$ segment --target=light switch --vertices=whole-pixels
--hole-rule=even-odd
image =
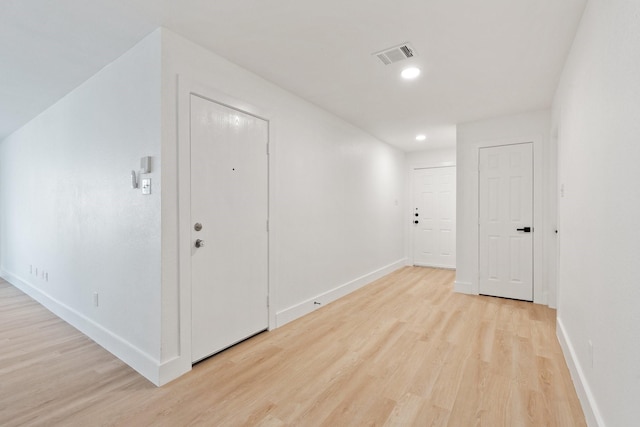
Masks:
[[[147,195],[151,194],[151,178],[143,178],[141,181],[141,185],[142,193],[143,195]]]

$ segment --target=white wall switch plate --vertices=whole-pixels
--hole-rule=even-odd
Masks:
[[[141,186],[142,192],[143,195],[147,195],[151,194],[151,178],[143,178],[141,182]]]

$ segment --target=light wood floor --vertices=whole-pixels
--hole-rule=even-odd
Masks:
[[[192,372],[158,389],[120,361],[5,282],[0,282],[0,426],[24,425],[223,426],[247,425],[276,426],[353,426],[376,425],[409,426],[584,426],[584,418],[555,334],[555,311],[538,305],[503,299],[453,294],[453,271],[407,267],[277,330],[261,334],[195,366]]]

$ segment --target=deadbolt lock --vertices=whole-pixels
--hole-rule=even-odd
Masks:
[[[194,228],[195,231],[201,231],[202,229],[202,224],[200,223],[195,223]]]

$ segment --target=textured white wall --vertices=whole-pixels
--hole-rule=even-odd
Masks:
[[[554,128],[558,128],[558,184],[565,189],[558,199],[560,248],[559,271],[558,331],[590,425],[626,426],[637,425],[640,418],[640,270],[640,232],[637,225],[640,214],[640,59],[640,2],[633,0],[589,0],[560,83],[554,104]],[[593,344],[592,355],[588,342]]]
[[[0,143],[0,227],[1,269],[4,276],[114,353],[147,374],[160,358],[160,106],[160,34],[155,32],[18,131]],[[146,197],[131,189],[130,170],[139,168],[141,156],[153,156],[152,195]],[[32,267],[48,272],[48,281],[29,272]],[[99,292],[99,308],[93,305],[93,292]]]
[[[528,142],[533,142],[534,148],[534,302],[547,304],[555,292],[552,283],[544,280],[546,269],[544,253],[556,243],[553,225],[549,219],[555,215],[546,203],[547,193],[550,187],[550,158],[554,155],[549,146],[550,112],[545,110],[495,118],[457,125],[457,258],[456,289],[461,292],[478,293],[478,148],[483,147]]]
[[[391,264],[404,263],[403,220],[405,173],[404,153],[374,138],[344,121],[169,31],[163,30],[163,180],[163,360],[170,366],[184,358],[178,327],[188,321],[179,309],[178,230],[178,178],[185,172],[177,171],[176,152],[177,118],[181,113],[176,111],[178,75],[265,111],[272,127],[270,202],[272,231],[269,236],[272,241],[271,303],[285,322],[314,309],[312,298],[331,295],[333,290]],[[182,368],[168,368],[167,379],[187,365],[182,363]]]
[[[157,384],[165,383],[191,367],[180,348],[180,327],[190,320],[180,310],[178,219],[177,74],[182,75],[268,111],[274,127],[271,164],[272,260],[272,306],[288,320],[316,308],[308,299],[323,298],[328,302],[365,281],[372,273],[404,264],[402,212],[404,204],[405,169],[404,154],[332,115],[168,31],[158,30],[23,128],[0,144],[0,264],[3,275]],[[138,169],[140,156],[153,156],[152,196],[145,196],[130,188],[130,169]],[[30,274],[30,266],[49,272],[48,281]],[[99,307],[93,307],[93,292],[99,292]]]

